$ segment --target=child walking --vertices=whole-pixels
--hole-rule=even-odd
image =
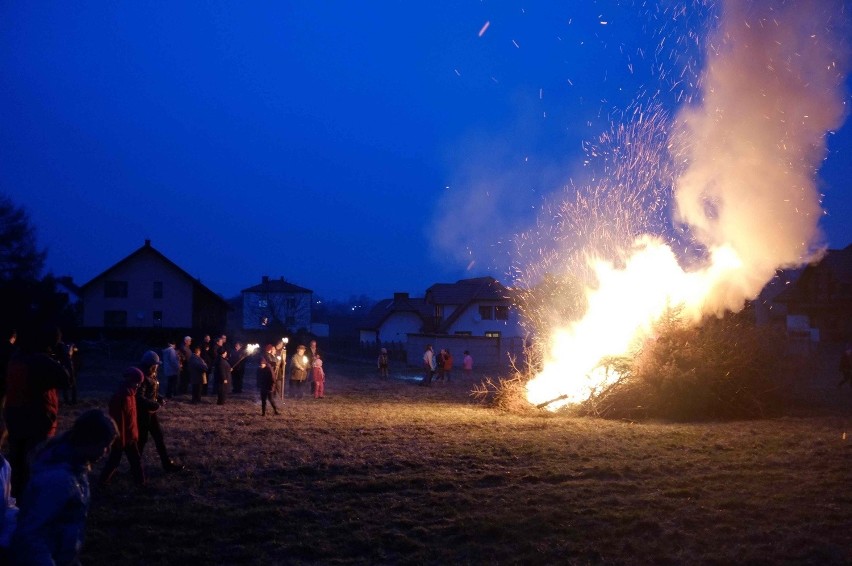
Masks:
[[[316,399],[323,398],[324,396],[324,384],[325,378],[322,359],[320,354],[316,352],[312,365],[312,377],[315,384],[315,390],[314,395]]]

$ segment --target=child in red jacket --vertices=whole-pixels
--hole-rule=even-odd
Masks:
[[[319,353],[315,353],[313,362],[312,363],[312,377],[315,387],[314,396],[318,399],[324,397],[324,384],[325,376],[323,368],[323,362]]]
[[[129,367],[123,373],[123,381],[110,400],[109,405],[109,415],[116,422],[119,434],[113,444],[107,461],[100,476],[100,485],[106,486],[120,464],[122,454],[126,453],[135,482],[139,486],[145,486],[145,478],[138,446],[139,434],[137,420],[136,394],[138,388],[144,379],[142,371],[135,367]]]

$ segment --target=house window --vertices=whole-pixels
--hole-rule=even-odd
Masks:
[[[153,281],[153,299],[163,299],[163,281]]]
[[[153,311],[153,318],[152,316],[153,323],[153,327],[160,328],[162,327],[162,323],[163,313],[162,311]]]
[[[472,336],[472,332],[470,331],[455,331],[454,334],[460,336]]]
[[[437,321],[439,321],[443,320],[444,316],[444,306],[442,305],[436,305],[435,308],[435,317]]]
[[[259,299],[258,302],[258,307],[261,308],[267,308],[268,306],[268,300],[266,299]]]
[[[104,312],[104,327],[127,327],[127,311],[108,310]]]
[[[482,320],[493,320],[494,317],[493,312],[493,306],[479,306],[479,314]]]
[[[503,305],[503,306],[494,306],[495,320],[508,320],[509,316],[509,311],[508,306]]]
[[[104,287],[104,298],[127,298],[128,294],[128,281],[122,281],[106,280]]]
[[[296,306],[296,301],[294,297],[290,297],[285,299],[285,308],[290,311],[295,310]]]
[[[498,331],[488,331],[483,335],[488,338],[500,338],[501,333]]]

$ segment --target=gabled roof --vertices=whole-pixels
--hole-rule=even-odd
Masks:
[[[396,293],[393,299],[385,299],[377,303],[370,311],[360,329],[373,330],[380,328],[383,323],[392,315],[398,313],[413,313],[419,317],[422,321],[426,321],[432,316],[433,308],[422,298],[410,298],[407,293]]]
[[[440,283],[433,285],[427,289],[425,298],[428,303],[435,305],[463,305],[473,301],[501,301],[506,299],[509,294],[507,289],[493,277],[488,276],[476,278],[458,280],[456,283]]]
[[[798,269],[798,277],[790,280],[785,289],[776,295],[774,300],[783,304],[800,300],[805,292],[799,284],[800,281],[804,282],[808,280],[812,273],[829,272],[835,282],[841,284],[842,288],[848,288],[848,285],[852,285],[852,243],[845,248],[838,250],[829,249],[819,261]]]
[[[133,252],[84,284],[80,288],[81,295],[87,289],[98,281],[105,278],[119,268],[122,267],[136,259],[145,255],[150,255],[177,272],[192,283],[195,291],[208,295],[215,300],[220,302],[227,307],[227,301],[202,284],[198,279],[193,277],[188,273],[173,262],[160,252],[151,246],[150,240],[146,239],[144,245]]]
[[[264,276],[263,281],[259,284],[242,290],[241,293],[281,293],[288,294],[303,293],[312,294],[313,291],[288,282],[282,277],[276,280],[271,280]]]
[[[433,305],[459,305],[450,316],[440,322],[437,332],[446,333],[471,305],[482,302],[507,301],[511,300],[511,291],[491,276],[460,280],[453,284],[436,284],[428,289],[426,295],[426,301]]]

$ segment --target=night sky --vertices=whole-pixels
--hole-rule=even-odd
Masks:
[[[0,5],[0,189],[27,210],[48,253],[47,271],[84,283],[151,239],[152,245],[217,293],[230,298],[266,276],[281,277],[332,300],[363,294],[379,299],[401,290],[420,296],[433,283],[491,274],[507,284],[511,236],[533,223],[543,198],[584,175],[584,144],[610,129],[635,102],[653,93],[664,107],[676,110],[689,86],[677,81],[695,43],[684,30],[701,30],[713,6],[673,2],[505,2],[440,0],[427,2],[279,2],[73,3],[5,2]],[[819,174],[827,214],[821,224],[830,248],[851,244],[852,127],[848,122],[829,138],[829,154]]]

